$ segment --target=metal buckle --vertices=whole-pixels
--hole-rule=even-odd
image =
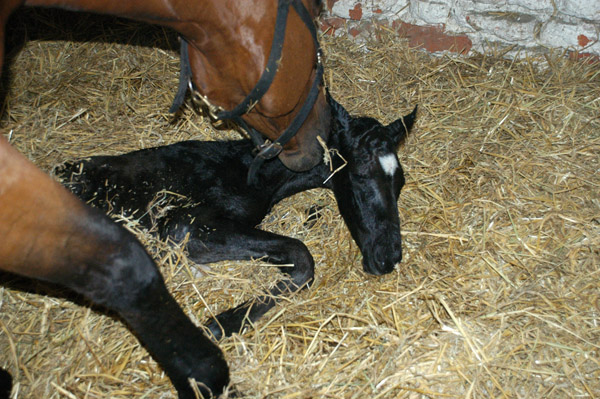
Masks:
[[[198,104],[206,106],[210,117],[215,120],[220,120],[217,114],[225,110],[221,106],[216,106],[209,101],[208,98],[195,89],[193,84],[191,80],[188,80],[188,86],[190,91],[192,95],[192,100],[198,107]]]
[[[283,147],[280,143],[276,142],[266,143],[257,148],[258,152],[255,157],[259,157],[265,160],[268,160],[274,158],[282,152]]]

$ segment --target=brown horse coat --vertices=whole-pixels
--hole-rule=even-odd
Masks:
[[[63,8],[68,9],[120,16],[173,28],[187,39],[194,85],[214,105],[229,110],[235,107],[255,85],[266,66],[274,33],[277,5],[277,0],[243,1],[233,0],[4,0],[0,7],[0,43],[4,43],[5,23],[10,13],[20,5]],[[289,14],[282,55],[277,73],[271,86],[262,99],[243,119],[270,140],[275,140],[290,123],[305,101],[315,76],[316,51],[311,34],[296,13],[291,10]],[[326,141],[329,131],[330,111],[322,89],[306,121],[294,138],[285,146],[280,158],[285,165],[294,170],[305,170],[317,164],[321,158],[322,151],[316,139],[317,134]],[[314,18],[320,10],[320,0],[303,0],[304,5]],[[0,64],[3,54],[3,48],[0,44]]]

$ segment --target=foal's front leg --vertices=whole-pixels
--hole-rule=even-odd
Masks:
[[[253,228],[225,219],[219,219],[209,222],[214,228],[207,228],[205,220],[202,229],[191,228],[185,232],[191,234],[187,246],[190,258],[199,263],[210,263],[225,260],[246,260],[264,258],[271,263],[281,265],[280,270],[289,277],[281,280],[270,290],[268,295],[258,297],[220,314],[207,325],[216,339],[239,332],[247,321],[254,322],[277,304],[277,296],[284,295],[289,295],[301,289],[311,282],[314,276],[314,261],[306,246],[299,240]],[[199,224],[201,217],[196,219],[195,224]],[[181,238],[180,231],[174,238]]]

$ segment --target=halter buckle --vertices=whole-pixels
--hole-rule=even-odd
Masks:
[[[279,155],[283,149],[283,147],[278,141],[270,143],[265,143],[255,149],[257,150],[256,157],[261,158],[265,160],[269,160]]]
[[[208,110],[209,116],[214,120],[221,120],[218,116],[220,112],[224,111],[224,108],[217,106],[213,104],[209,101],[207,96],[203,95],[197,90],[195,88],[190,78],[188,82],[188,86],[191,93],[191,97],[193,102],[198,106],[198,104],[206,106]]]

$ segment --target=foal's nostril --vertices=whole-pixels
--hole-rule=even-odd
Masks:
[[[379,276],[393,272],[395,264],[391,262],[387,262],[377,263],[372,262],[370,263],[363,263],[363,270],[367,273],[372,275]]]
[[[367,273],[378,276],[390,273],[394,270],[397,264],[401,262],[402,256],[401,249],[399,250],[395,248],[385,248],[379,247],[369,254],[364,253],[363,264],[363,270]]]

